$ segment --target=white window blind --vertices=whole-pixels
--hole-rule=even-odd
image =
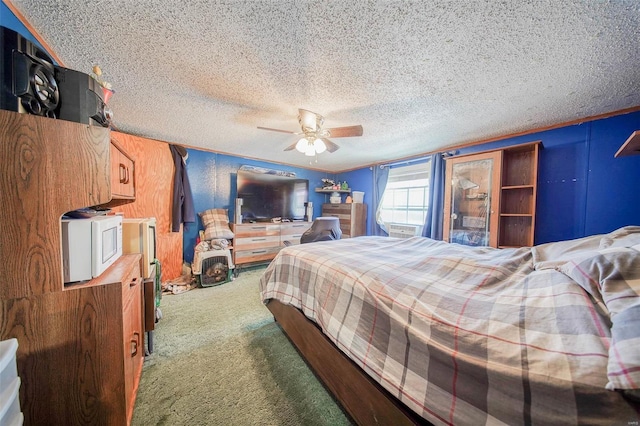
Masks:
[[[421,163],[395,167],[390,170],[387,183],[381,204],[380,215],[381,220],[387,223],[394,223],[418,225],[423,225],[428,207],[429,193],[429,187],[430,161]]]

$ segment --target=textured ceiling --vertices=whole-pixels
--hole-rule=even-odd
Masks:
[[[550,126],[640,105],[640,2],[636,0],[595,1],[581,0],[453,1],[315,0],[215,1],[196,0],[10,0],[68,68],[88,72],[97,63],[116,92],[110,102],[116,127],[124,132],[235,155],[330,171],[341,171],[415,155],[478,140]],[[314,161],[295,151],[282,152],[297,139],[295,135],[258,130],[258,126],[298,131],[297,108],[303,108],[325,115],[325,128],[361,124],[365,128],[363,137],[331,139],[342,147],[337,152],[320,154]]]

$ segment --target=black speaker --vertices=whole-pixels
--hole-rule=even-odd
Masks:
[[[1,85],[0,92],[0,109],[45,116],[55,118],[55,111],[59,104],[59,91],[52,59],[36,45],[11,29],[4,27],[0,27],[0,81]]]
[[[58,66],[54,66],[55,72],[54,76],[60,93],[58,106],[55,112],[56,117],[60,119],[91,125],[99,125],[105,127],[109,127],[112,116],[111,111],[106,107],[103,96],[102,86],[93,78],[89,74]]]

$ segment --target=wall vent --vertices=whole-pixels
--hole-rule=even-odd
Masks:
[[[389,237],[402,238],[409,238],[415,236],[421,235],[422,230],[422,226],[418,225],[401,224],[393,223],[388,223],[387,228],[389,232]]]

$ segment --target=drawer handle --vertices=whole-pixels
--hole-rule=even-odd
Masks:
[[[252,251],[252,254],[260,254],[268,252],[265,250],[259,250],[261,251]]]
[[[122,163],[120,163],[119,166],[119,179],[120,183],[124,184],[128,183],[128,170],[126,166]]]
[[[266,241],[266,238],[253,238],[252,241]]]
[[[135,357],[136,356],[138,352],[138,348],[140,344],[140,333],[138,332],[134,332],[134,339],[131,339],[130,344],[131,342],[131,357]]]
[[[129,285],[131,287],[135,287],[133,286],[137,285],[138,281],[138,277],[136,277],[132,279]]]

